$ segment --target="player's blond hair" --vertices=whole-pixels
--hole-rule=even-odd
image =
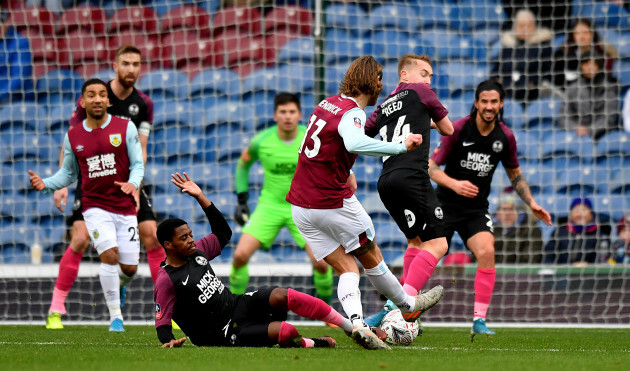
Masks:
[[[142,59],[142,54],[140,50],[140,49],[135,46],[131,45],[123,45],[116,50],[115,57],[115,61],[118,61],[118,59],[121,55],[130,53],[139,55]]]
[[[370,96],[374,95],[381,90],[377,76],[382,70],[382,65],[375,60],[373,56],[367,55],[358,58],[352,62],[344,78],[340,84],[339,93],[352,97],[357,97],[363,94]]]
[[[398,63],[398,75],[400,76],[401,71],[407,68],[412,64],[416,64],[418,60],[426,62],[428,65],[432,67],[432,62],[431,58],[427,55],[425,55],[407,54],[400,58],[399,62]]]

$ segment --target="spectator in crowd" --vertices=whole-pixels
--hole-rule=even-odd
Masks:
[[[493,219],[495,242],[495,263],[502,264],[511,264],[515,263],[520,264],[534,264],[541,263],[542,259],[542,251],[543,243],[541,230],[536,224],[536,219],[531,217],[517,200],[515,196],[511,193],[502,193],[499,199],[499,206]]]
[[[507,97],[526,103],[536,99],[539,95],[539,84],[543,79],[547,78],[548,68],[544,67],[552,58],[552,48],[551,44],[552,34],[549,29],[537,26],[535,17],[531,11],[523,9],[516,13],[513,28],[501,34],[501,53],[493,69],[492,75],[500,81],[506,89]]]
[[[566,29],[565,24],[569,21],[571,14],[571,1],[563,0],[548,0],[544,1],[536,0],[502,0],[503,6],[507,16],[511,18],[519,9],[526,8],[532,11],[543,26],[548,27],[557,32],[562,32]],[[508,20],[506,25],[511,26],[511,21]]]
[[[623,125],[624,129],[626,132],[630,132],[630,90],[628,90],[625,95],[625,97],[623,103]]]
[[[17,32],[13,27],[6,23],[9,13],[5,9],[0,9],[0,105],[15,100],[19,100],[33,96],[32,65],[32,59],[28,39]]]
[[[630,214],[626,214],[618,221],[617,226],[617,239],[613,243],[611,250],[613,254],[608,262],[630,264]]]
[[[580,75],[580,65],[581,57],[587,52],[592,49],[604,56],[603,66],[606,71],[610,72],[612,70],[617,53],[616,49],[611,45],[602,40],[589,19],[578,19],[574,23],[566,41],[555,51],[553,58],[553,72],[552,81],[554,85],[562,89],[578,79]]]
[[[575,198],[571,203],[568,217],[559,218],[550,239],[545,247],[545,263],[552,264],[569,264],[580,265],[599,262],[607,257],[609,253],[611,228],[608,217],[594,212],[591,200],[587,198]]]
[[[591,50],[584,53],[581,60],[581,76],[577,81],[567,87],[565,91],[565,96],[558,122],[561,128],[565,130],[574,130],[579,137],[589,135],[597,139],[607,132],[619,129],[618,121],[619,111],[620,84],[614,78],[603,71],[604,57],[595,50]]]

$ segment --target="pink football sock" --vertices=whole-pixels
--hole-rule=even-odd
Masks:
[[[164,249],[159,245],[151,249],[147,249],[147,259],[150,270],[151,278],[154,284],[155,284],[160,266],[161,263],[166,259],[166,255]]]
[[[401,278],[400,281],[401,284],[404,284],[411,264],[415,258],[420,252],[422,250],[415,248],[407,248],[404,255],[403,268],[403,273]]]
[[[297,330],[293,325],[283,321],[280,326],[280,329],[278,337],[278,343],[282,346],[285,344],[289,344],[293,339],[300,335]]]
[[[478,268],[477,271],[474,284],[475,297],[474,308],[474,317],[486,318],[487,311],[490,303],[495,283],[496,275],[496,269],[482,269]]]
[[[79,267],[83,254],[84,253],[76,253],[68,246],[60,262],[58,275],[53,292],[53,296],[49,310],[49,311],[64,314],[66,313],[65,306],[65,301],[71,288],[77,277]]]
[[[288,298],[288,309],[302,317],[319,320],[339,326],[343,324],[345,318],[335,310],[329,306],[322,300],[295,290],[289,288],[287,296]]]
[[[420,250],[416,257],[411,263],[409,267],[409,272],[406,278],[403,288],[408,295],[415,296],[426,283],[434,271],[438,261],[429,251],[424,250]]]

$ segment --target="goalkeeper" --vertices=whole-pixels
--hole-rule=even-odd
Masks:
[[[313,279],[317,296],[330,305],[333,292],[333,279],[331,267],[324,261],[317,262],[311,250],[299,232],[292,218],[291,205],[285,200],[297,165],[298,151],[305,133],[305,127],[298,124],[302,116],[298,97],[288,93],[279,93],[274,100],[274,117],[275,125],[257,134],[242,154],[236,169],[236,190],[238,197],[238,205],[234,217],[239,225],[245,225],[242,235],[235,250],[229,280],[231,293],[245,294],[249,280],[248,261],[258,248],[269,249],[281,229],[286,226],[298,246],[306,251],[313,264]],[[247,205],[248,195],[249,169],[254,162],[260,159],[264,172],[264,183],[256,210],[251,216]]]

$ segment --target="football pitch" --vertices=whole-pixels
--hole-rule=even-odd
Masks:
[[[378,369],[401,370],[498,370],[630,370],[630,332],[626,329],[536,329],[496,328],[498,334],[489,339],[479,334],[471,344],[468,328],[451,328],[425,327],[425,333],[410,346],[395,346],[392,351],[368,351],[358,347],[339,329],[323,327],[297,327],[304,336],[332,335],[337,341],[336,349],[229,348],[198,348],[188,342],[180,349],[163,349],[159,347],[155,329],[150,326],[126,326],[126,333],[109,333],[106,326],[67,326],[61,331],[46,330],[43,326],[0,326],[0,348],[1,370],[168,370],[173,369],[198,370],[317,370],[321,371],[340,370],[374,370]],[[183,335],[176,330],[176,336]]]

